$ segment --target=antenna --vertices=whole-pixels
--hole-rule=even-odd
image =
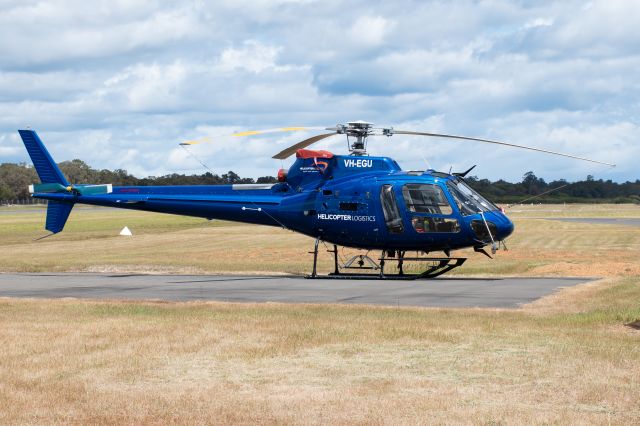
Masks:
[[[426,158],[426,157],[421,151],[421,156],[424,162],[427,167],[427,169],[433,169],[433,168],[430,164]]]

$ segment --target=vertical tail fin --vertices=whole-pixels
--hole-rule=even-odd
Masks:
[[[58,184],[68,188],[69,183],[53,160],[46,148],[34,130],[19,130],[20,135],[31,159],[42,184]],[[55,234],[63,230],[74,204],[74,202],[49,200],[48,203],[45,229]]]
[[[57,183],[66,186],[70,185],[58,167],[55,163],[47,150],[35,131],[31,130],[19,130],[19,133],[42,183]]]

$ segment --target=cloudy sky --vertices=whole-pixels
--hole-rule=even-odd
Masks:
[[[369,141],[370,154],[394,156],[405,169],[463,170],[476,163],[477,176],[518,181],[530,169],[547,180],[558,178],[581,179],[589,175],[619,181],[640,179],[637,163],[640,158],[640,2],[632,0],[574,1],[372,1],[294,0],[144,1],[124,0],[0,1],[0,162],[29,161],[15,129],[28,126],[37,130],[57,161],[79,158],[97,168],[121,168],[139,176],[206,171],[177,143],[197,137],[216,136],[213,143],[192,148],[192,152],[218,174],[233,170],[244,176],[274,175],[278,167],[291,163],[270,159],[273,154],[310,134],[302,133],[243,138],[225,137],[233,131],[290,126],[329,126],[359,119],[397,128],[468,135],[565,152],[619,164],[613,169],[568,159],[478,143],[396,136]],[[344,152],[346,140],[336,137],[314,147]]]

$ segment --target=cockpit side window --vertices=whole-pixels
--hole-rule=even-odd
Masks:
[[[438,185],[428,184],[405,184],[402,189],[403,196],[407,208],[410,212],[444,215],[448,215],[452,214],[453,210],[443,191]]]
[[[471,188],[461,180],[451,180],[447,182],[447,186],[459,210],[462,215],[470,215],[489,211],[498,210],[497,206],[496,206],[487,200]]]
[[[389,233],[398,234],[403,232],[404,228],[396,200],[392,185],[382,185],[380,194],[380,198],[386,225]]]

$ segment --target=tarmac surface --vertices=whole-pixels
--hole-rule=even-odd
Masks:
[[[399,306],[513,308],[533,301],[561,289],[591,281],[584,278],[503,278],[491,279],[459,278],[441,278],[415,281],[377,280],[309,279],[292,276],[225,276],[147,275],[44,273],[40,274],[0,274],[0,297],[43,298],[65,298],[139,300],[256,302],[365,304]]]

